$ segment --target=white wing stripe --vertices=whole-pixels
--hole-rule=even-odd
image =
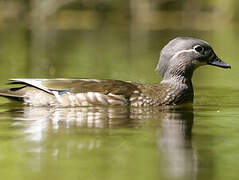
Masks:
[[[9,79],[10,81],[14,81],[23,82],[30,85],[43,90],[49,93],[53,94],[53,92],[49,90],[49,89],[42,85],[43,80],[44,81],[48,79]]]

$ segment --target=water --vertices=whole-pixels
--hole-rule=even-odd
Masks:
[[[129,179],[133,178],[142,179],[215,179],[236,178],[238,174],[235,170],[238,164],[237,158],[238,154],[238,117],[236,104],[228,105],[220,105],[215,101],[207,105],[203,104],[205,99],[196,98],[196,104],[192,107],[148,108],[144,109],[116,108],[102,107],[66,108],[23,107],[16,104],[6,104],[1,107],[1,132],[0,137],[1,147],[0,152],[1,156],[0,163],[2,167],[0,171],[2,175],[13,179],[16,177],[33,179],[43,179],[51,176],[60,179]],[[211,99],[219,98],[214,94]]]
[[[33,33],[25,29],[17,29],[13,31],[1,31],[0,52],[0,80],[3,87],[8,78],[23,77],[49,78],[54,77],[81,77],[129,80],[144,83],[160,82],[160,80],[153,70],[157,63],[160,48],[170,39],[176,36],[184,35],[200,37],[209,41],[219,56],[233,67],[230,71],[213,67],[203,67],[196,71],[193,78],[195,90],[195,101],[193,106],[139,109],[102,107],[68,108],[29,107],[16,103],[11,103],[1,97],[0,108],[0,175],[6,179],[46,179],[50,177],[54,179],[109,179],[113,180],[132,179],[167,179],[171,180],[212,179],[237,179],[238,175],[239,124],[238,119],[239,115],[238,78],[236,57],[237,36],[228,30],[206,32],[202,31],[153,31],[144,33],[140,32],[133,35],[126,31],[119,30],[83,31],[52,31],[54,35],[36,42],[31,38]]]

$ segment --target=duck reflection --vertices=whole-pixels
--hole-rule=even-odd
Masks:
[[[162,128],[158,131],[158,147],[162,153],[162,157],[163,161],[161,161],[161,166],[164,170],[165,174],[169,177],[173,179],[196,179],[197,169],[197,156],[196,152],[193,148],[191,139],[192,135],[193,117],[193,113],[190,109],[186,111],[173,111],[164,113],[163,117],[161,120],[161,124]]]
[[[69,128],[72,126],[91,128],[98,128],[117,127],[118,125],[125,124],[129,114],[129,109],[125,108],[118,108],[96,107],[92,107],[70,108],[57,108],[37,107],[25,107],[17,111],[20,112],[16,115],[15,120],[45,121],[48,123],[52,124],[54,129],[60,128],[60,126],[66,126],[64,127]]]
[[[193,147],[191,139],[192,135],[191,134],[193,123],[193,112],[192,107],[188,108],[176,108],[172,109],[152,108],[145,108],[141,109],[137,108],[125,108],[95,107],[73,108],[55,108],[33,107],[22,107],[10,113],[14,116],[15,121],[15,125],[24,124],[27,120],[27,124],[23,125],[24,132],[27,134],[26,139],[29,141],[43,142],[52,137],[53,133],[63,134],[67,140],[64,145],[57,142],[51,144],[52,147],[51,154],[57,157],[60,151],[66,151],[66,154],[70,154],[73,149],[95,149],[105,147],[105,138],[95,138],[92,134],[98,133],[101,135],[113,128],[138,128],[147,129],[149,125],[157,134],[157,145],[160,156],[160,170],[167,178],[174,179],[195,179],[197,174],[197,168],[198,164],[197,159],[197,154]],[[92,137],[85,140],[76,140],[66,134],[78,135],[85,132],[86,129],[89,136]],[[39,143],[39,146],[35,146],[32,151],[39,152],[46,147]],[[65,148],[61,146],[66,146]]]
[[[32,107],[26,106],[13,110],[12,114],[15,121],[15,125],[23,125],[24,133],[27,134],[26,139],[36,141],[42,141],[50,135],[52,131],[57,132],[74,131],[75,128],[88,129],[96,130],[96,134],[100,128],[102,130],[111,128],[124,127],[130,124],[129,112],[129,108],[119,108],[97,107],[92,107],[70,108],[58,108],[36,107]],[[28,122],[26,127],[24,122]],[[93,133],[92,131],[88,133]]]

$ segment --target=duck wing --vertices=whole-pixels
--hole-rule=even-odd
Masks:
[[[23,87],[29,86],[34,87],[41,90],[51,94],[55,94],[53,93],[57,92],[60,94],[67,92],[74,93],[98,92],[104,94],[109,94],[109,93],[117,95],[124,95],[125,97],[129,97],[132,93],[133,91],[138,90],[138,86],[134,83],[124,81],[116,80],[107,80],[85,79],[10,79],[11,82],[8,84],[16,84],[23,85]],[[15,91],[19,89],[17,88],[13,88],[9,90],[11,90]]]

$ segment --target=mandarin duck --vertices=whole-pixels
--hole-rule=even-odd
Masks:
[[[21,101],[25,104],[35,106],[73,107],[80,106],[120,106],[143,107],[155,106],[176,105],[184,103],[189,103],[193,102],[194,93],[191,79],[194,71],[197,67],[205,65],[211,65],[226,68],[230,68],[230,66],[219,59],[210,45],[205,41],[189,37],[177,37],[169,42],[161,51],[159,61],[155,70],[163,78],[161,82],[156,84],[142,84],[134,82],[115,80],[81,79],[10,79],[10,84],[19,86],[13,88],[0,90],[0,96],[6,97],[13,100]]]

